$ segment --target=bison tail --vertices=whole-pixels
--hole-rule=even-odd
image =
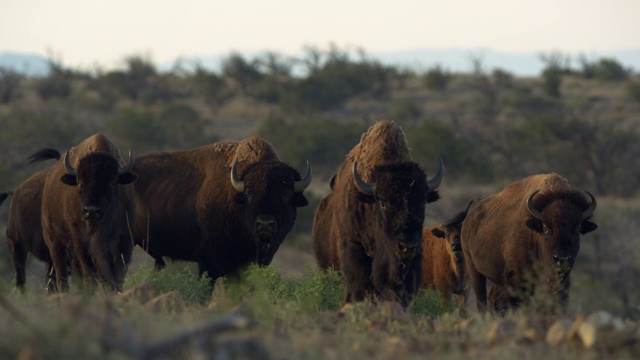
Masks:
[[[44,148],[31,155],[28,159],[28,160],[27,164],[31,164],[51,159],[56,159],[56,160],[60,159],[61,155],[58,150],[50,148]]]

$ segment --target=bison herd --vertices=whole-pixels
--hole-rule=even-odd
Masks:
[[[232,274],[249,264],[268,265],[296,221],[297,208],[309,205],[303,191],[311,184],[312,170],[309,162],[304,175],[280,160],[272,144],[255,135],[239,141],[224,141],[189,150],[158,152],[123,158],[115,144],[100,132],[84,140],[61,155],[56,149],[43,149],[32,155],[29,162],[56,160],[53,165],[32,175],[12,192],[0,193],[0,203],[11,195],[6,237],[16,272],[16,288],[24,290],[27,253],[47,264],[48,292],[69,291],[69,274],[78,275],[78,288],[89,291],[100,285],[112,292],[121,291],[134,246],[138,245],[154,258],[157,270],[165,265],[164,258],[197,262],[200,274],[206,274],[212,279]],[[479,311],[503,314],[524,304],[531,304],[535,294],[542,293],[547,301],[535,305],[539,311],[563,311],[567,303],[571,272],[580,248],[580,236],[598,228],[592,219],[597,202],[592,194],[571,187],[565,179],[555,173],[528,176],[483,199],[473,197],[463,211],[435,227],[424,227],[425,207],[440,198],[438,190],[444,175],[443,161],[434,175],[429,178],[421,166],[413,160],[403,130],[394,122],[383,120],[370,127],[351,150],[330,181],[331,193],[322,199],[315,213],[312,232],[313,248],[318,267],[323,271],[333,268],[341,274],[344,285],[343,306],[364,300],[396,302],[407,308],[420,288],[435,288],[447,305],[455,293],[457,310],[465,311],[468,283],[474,291]],[[487,295],[487,279],[492,284]]]

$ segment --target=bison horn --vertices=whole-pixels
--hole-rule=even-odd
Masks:
[[[77,169],[73,167],[70,163],[69,156],[70,151],[67,151],[65,155],[64,162],[65,167],[68,174],[75,176],[77,175]]]
[[[440,158],[440,165],[437,173],[434,177],[433,179],[427,180],[427,184],[428,188],[432,191],[436,190],[439,186],[442,180],[444,173],[444,166],[442,158]]]
[[[123,167],[119,167],[118,171],[118,175],[122,175],[130,172],[132,169],[134,165],[134,158],[131,150],[129,150],[128,157],[128,159],[126,163]]]
[[[590,192],[586,191],[585,191],[589,196],[591,198],[591,202],[589,207],[583,212],[583,219],[586,219],[593,215],[593,213],[597,205],[597,202],[595,198]]]
[[[234,161],[231,171],[230,176],[231,182],[234,188],[239,192],[243,192],[244,190],[244,182],[239,179],[237,174],[237,170],[236,167],[237,161]]]
[[[531,214],[531,215],[540,220],[541,220],[542,215],[540,211],[534,208],[532,201],[533,197],[541,190],[535,190],[535,191],[531,193],[526,202],[527,206],[528,209]]]
[[[358,173],[357,168],[357,161],[354,161],[353,168],[352,170],[354,182],[357,189],[361,192],[369,196],[373,196],[375,192],[376,188],[376,183],[367,183],[363,181]]]
[[[312,177],[312,169],[308,160],[307,161],[307,170],[305,176],[300,181],[296,181],[294,184],[294,192],[301,192],[303,191],[310,185]]]

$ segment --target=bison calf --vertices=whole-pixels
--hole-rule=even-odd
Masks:
[[[462,223],[466,216],[469,209],[473,203],[480,201],[480,198],[474,198],[469,201],[466,209],[441,225],[423,229],[423,238],[422,242],[423,252],[423,267],[422,288],[433,288],[437,290],[446,306],[451,306],[451,295],[456,294],[456,308],[459,313],[463,313],[466,305],[467,295],[465,277],[465,267],[460,238]]]

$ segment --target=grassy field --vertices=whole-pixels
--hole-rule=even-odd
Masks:
[[[604,298],[604,286],[596,284],[585,276],[575,276],[567,316],[541,317],[525,310],[500,319],[479,315],[471,298],[467,316],[462,316],[442,306],[437,294],[429,290],[421,292],[407,313],[394,303],[362,303],[349,307],[342,318],[338,316],[343,289],[340,277],[334,272],[321,274],[310,264],[285,266],[287,257],[305,257],[304,251],[286,246],[271,266],[264,268],[250,267],[238,278],[219,279],[213,289],[206,278],[198,279],[193,264],[176,262],[159,272],[152,270],[152,262],[139,252],[126,280],[124,294],[112,295],[99,292],[89,296],[72,291],[68,294],[45,296],[33,277],[25,294],[18,294],[5,283],[0,294],[0,359],[89,359],[126,359],[130,358],[195,359],[346,359],[360,358],[379,359],[435,357],[441,359],[469,357],[484,359],[561,359],[638,358],[640,351],[640,335],[635,321],[626,319],[619,339],[602,339],[607,335],[598,335],[601,341],[588,346],[576,330],[596,310],[591,307],[603,305],[593,298]],[[614,323],[604,326],[608,333],[618,331]]]

